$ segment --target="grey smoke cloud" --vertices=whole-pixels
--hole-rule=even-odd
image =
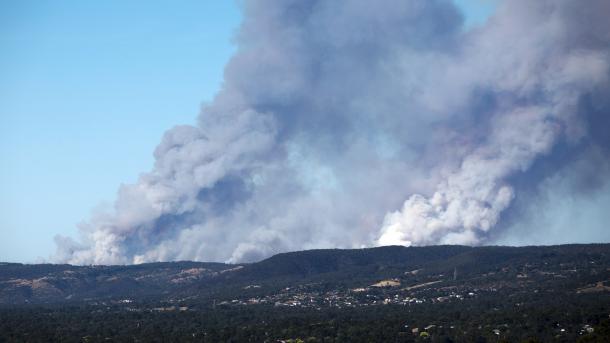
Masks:
[[[226,67],[224,84],[214,100],[203,108],[196,126],[179,126],[168,131],[155,151],[155,167],[132,185],[121,185],[113,210],[98,213],[80,227],[80,240],[58,237],[57,260],[73,263],[136,263],[161,260],[253,261],[281,251],[330,247],[348,248],[390,244],[419,245],[443,243],[480,244],[520,231],[502,222],[513,204],[529,201],[543,203],[518,181],[523,178],[539,186],[540,193],[562,195],[545,190],[551,186],[574,173],[530,172],[537,160],[568,153],[587,160],[593,155],[578,151],[607,150],[610,135],[591,124],[608,118],[608,77],[610,73],[610,25],[603,14],[610,13],[608,1],[506,1],[485,26],[464,31],[461,14],[450,1],[434,0],[338,1],[245,1],[244,20],[237,36],[238,50]],[[596,158],[607,162],[608,154],[598,154]]]

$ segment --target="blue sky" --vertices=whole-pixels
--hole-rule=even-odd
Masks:
[[[233,52],[231,38],[239,22],[239,11],[232,1],[181,1],[169,6],[164,1],[3,1],[0,5],[0,75],[0,163],[1,211],[0,228],[3,238],[0,244],[0,260],[33,261],[39,256],[48,256],[54,249],[53,236],[58,233],[76,235],[75,224],[88,216],[92,208],[101,202],[111,202],[120,182],[134,182],[140,173],[149,169],[153,163],[152,152],[165,130],[177,124],[193,123],[202,101],[209,101],[219,86],[224,64]]]
[[[454,0],[457,5],[461,8],[465,15],[465,27],[472,27],[483,24],[487,19],[495,10],[500,0]]]
[[[202,103],[211,99],[221,83],[223,66],[234,51],[231,39],[239,24],[240,12],[234,1],[181,1],[170,4],[164,1],[75,1],[60,0],[27,1],[9,0],[0,2],[0,142],[0,234],[0,261],[34,262],[54,252],[53,237],[57,234],[76,236],[76,224],[87,218],[94,207],[102,203],[111,204],[120,183],[133,183],[140,173],[149,170],[153,162],[152,153],[165,130],[175,125],[193,123]],[[456,0],[466,13],[466,26],[483,23],[494,9],[493,0]]]

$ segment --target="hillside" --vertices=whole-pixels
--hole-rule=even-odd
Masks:
[[[610,244],[588,244],[535,247],[477,247],[455,246],[407,247],[396,246],[348,250],[313,250],[279,254],[256,263],[235,265],[218,263],[188,262],[153,263],[128,266],[93,266],[0,264],[0,341],[24,341],[24,335],[52,336],[59,341],[70,341],[74,337],[95,341],[124,337],[126,333],[147,341],[274,341],[286,338],[310,338],[310,342],[367,341],[419,341],[431,338],[435,341],[519,341],[531,337],[547,340],[572,342],[580,338],[586,341],[605,341],[610,330],[610,322],[604,322],[610,314]]]
[[[256,263],[234,265],[218,263],[190,262],[169,262],[122,266],[79,266],[46,264],[30,265],[7,263],[0,264],[0,304],[54,303],[127,298],[169,300],[175,297],[200,296],[203,301],[206,296],[232,296],[231,292],[240,294],[247,285],[256,284],[257,293],[264,291],[310,283],[323,283],[328,287],[364,287],[382,279],[396,279],[407,285],[431,280],[454,284],[482,283],[486,281],[514,283],[521,274],[521,281],[558,283],[558,278],[577,287],[584,287],[589,283],[610,281],[607,268],[610,264],[610,245],[606,244],[536,247],[476,247],[454,246],[406,247],[396,246],[349,250],[331,249],[282,253]],[[417,275],[406,273],[418,269]]]

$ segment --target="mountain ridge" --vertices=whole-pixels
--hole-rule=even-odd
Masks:
[[[509,246],[472,246],[447,245],[416,247],[391,246],[357,249],[318,249],[281,253],[254,263],[230,264],[226,263],[186,261],[156,262],[133,265],[110,265],[78,266],[66,264],[34,264],[0,263],[0,304],[11,305],[34,303],[56,303],[118,298],[149,299],[165,299],[185,297],[196,297],[206,299],[245,294],[244,287],[255,284],[270,292],[283,288],[306,283],[325,284],[329,287],[362,287],[380,280],[402,278],[410,271],[424,269],[423,275],[449,275],[458,270],[462,278],[474,277],[503,268],[518,269],[522,266],[550,264],[560,269],[562,264],[577,261],[586,267],[588,262],[610,266],[610,244],[591,244],[566,244],[562,245],[513,247]]]

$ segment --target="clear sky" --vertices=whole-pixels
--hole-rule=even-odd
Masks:
[[[5,0],[0,3],[0,232],[0,261],[36,262],[54,252],[53,237],[57,234],[76,236],[76,224],[87,218],[94,207],[102,203],[111,204],[120,183],[133,183],[140,173],[150,169],[153,162],[152,153],[165,130],[175,125],[193,123],[202,103],[210,100],[220,86],[223,67],[234,50],[231,39],[241,20],[238,5],[232,1],[151,1]],[[482,24],[494,9],[495,0],[455,0],[466,12],[466,26]]]

